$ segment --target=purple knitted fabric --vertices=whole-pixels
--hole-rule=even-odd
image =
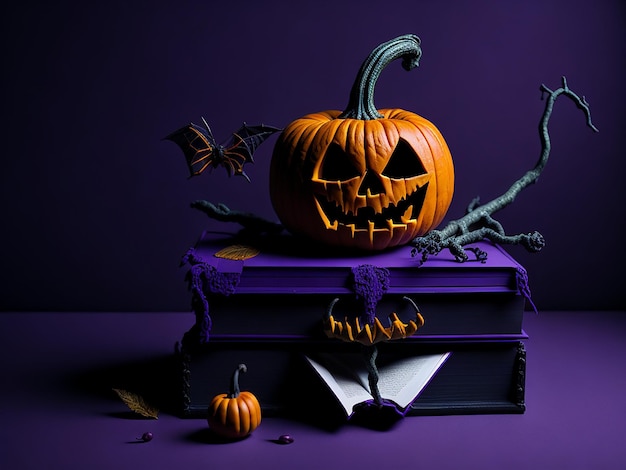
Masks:
[[[209,304],[207,296],[210,294],[219,294],[227,296],[234,293],[240,281],[240,273],[222,273],[199,257],[195,255],[195,250],[190,249],[183,258],[181,264],[191,264],[191,267],[187,274],[186,278],[193,295],[192,305],[196,314],[196,323],[187,336],[189,341],[193,335],[198,343],[206,343],[209,339],[209,334],[212,327],[212,322],[209,312]]]
[[[529,285],[529,281],[527,273],[525,269],[521,267],[518,267],[516,273],[516,278],[517,286],[518,290],[530,304],[533,309],[535,313],[539,313],[537,309],[531,298],[531,293]]]
[[[196,256],[195,250],[190,249],[183,258],[182,264],[188,263],[192,266],[188,274],[188,280],[190,284],[190,289],[195,293],[210,293],[221,294],[227,296],[234,293],[240,281],[240,273],[236,272],[226,273],[219,272],[216,268],[207,263],[201,258]]]
[[[221,294],[227,296],[234,293],[240,280],[240,273],[224,273],[220,272],[214,267],[205,263],[192,266],[190,272],[190,286],[193,291],[198,293],[203,292],[206,294],[210,293],[217,294]]]
[[[373,265],[363,264],[352,268],[353,280],[353,289],[356,295],[357,299],[362,299],[364,307],[364,318],[370,325],[374,323],[377,304],[389,287],[389,271],[384,268],[380,268]]]

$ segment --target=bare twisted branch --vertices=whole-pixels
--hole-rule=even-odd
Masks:
[[[462,218],[449,222],[442,230],[434,230],[423,236],[415,238],[411,243],[413,247],[412,255],[421,254],[421,262],[425,262],[429,255],[437,254],[444,249],[448,248],[458,261],[463,262],[469,259],[464,246],[478,241],[484,238],[503,244],[521,244],[528,250],[533,252],[541,250],[545,243],[542,235],[538,232],[513,235],[507,235],[501,224],[491,217],[492,214],[512,203],[520,192],[529,185],[536,182],[547,163],[551,149],[551,145],[548,127],[554,104],[558,97],[563,95],[571,99],[585,115],[587,124],[593,131],[598,132],[597,128],[593,125],[589,106],[584,97],[580,97],[568,87],[566,78],[562,76],[562,86],[554,91],[543,84],[540,87],[542,99],[547,92],[548,97],[542,117],[539,124],[541,151],[537,164],[511,185],[505,193],[485,204],[480,205],[479,198],[475,198],[468,207],[467,213]]]

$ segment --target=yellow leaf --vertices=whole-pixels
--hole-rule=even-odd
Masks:
[[[260,252],[259,250],[253,247],[245,245],[233,245],[223,249],[219,251],[214,254],[215,257],[233,260],[245,260],[257,256]]]
[[[125,390],[119,389],[113,389],[125,404],[133,411],[145,417],[150,418],[158,419],[158,409],[155,408],[147,404],[141,396]]]

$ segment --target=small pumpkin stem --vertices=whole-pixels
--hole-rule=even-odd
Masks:
[[[378,119],[383,117],[377,110],[374,104],[374,87],[383,69],[392,61],[402,57],[402,67],[408,71],[419,65],[419,61],[421,57],[420,39],[414,34],[400,36],[380,45],[365,59],[356,78],[351,90],[349,103],[346,109],[339,117],[366,120]]]
[[[239,378],[239,374],[247,372],[247,368],[245,364],[239,364],[233,373],[231,381],[230,394],[229,392],[228,398],[236,398],[240,395]]]

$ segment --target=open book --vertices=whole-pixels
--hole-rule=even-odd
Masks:
[[[452,353],[447,352],[442,354],[417,355],[403,358],[382,365],[377,365],[379,375],[378,388],[383,399],[392,402],[402,411],[411,405]],[[368,373],[364,356],[357,354],[343,353],[334,355],[328,354],[316,354],[314,358],[306,355],[308,361],[340,402],[349,418],[353,414],[355,406],[372,399],[369,386]]]

